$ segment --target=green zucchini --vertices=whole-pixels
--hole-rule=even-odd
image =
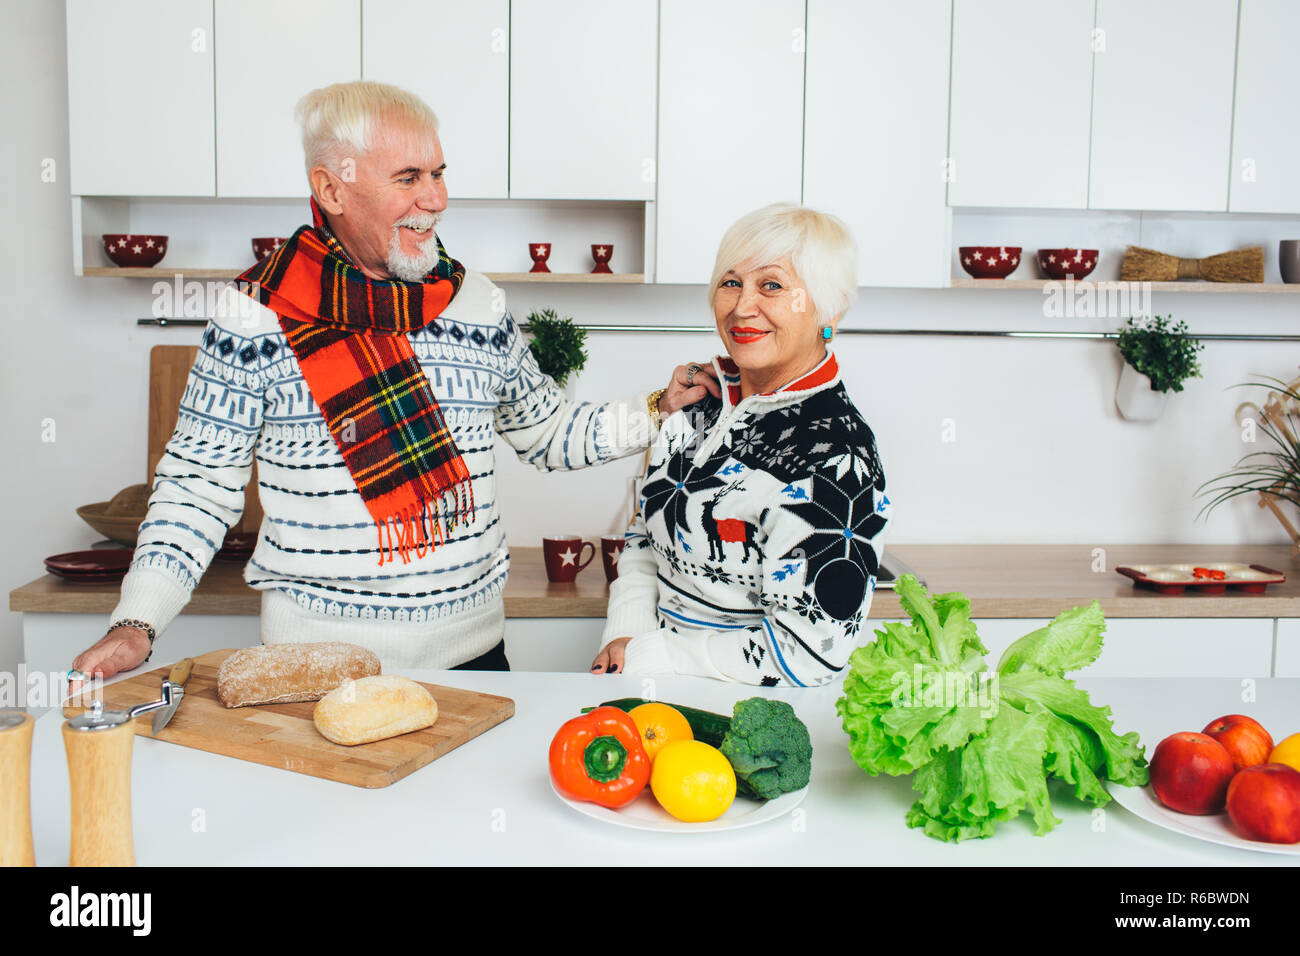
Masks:
[[[731,725],[731,717],[665,701],[657,701],[678,710],[686,719],[691,728],[695,739],[718,748]],[[640,698],[624,698],[604,702],[597,706],[611,706],[627,712],[642,704],[656,702]],[[588,714],[595,707],[586,707],[581,711]]]

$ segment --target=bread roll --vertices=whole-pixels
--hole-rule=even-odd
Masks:
[[[438,707],[435,699],[422,685],[405,677],[386,675],[366,677],[345,683],[332,691],[319,701],[314,712],[314,723],[323,736],[337,744],[352,745],[366,743],[418,730],[432,725],[438,717]]]
[[[218,671],[218,698],[228,708],[253,705],[317,700],[348,680],[380,674],[382,664],[375,653],[361,646],[342,642],[290,643],[246,648],[236,651],[223,662]]]

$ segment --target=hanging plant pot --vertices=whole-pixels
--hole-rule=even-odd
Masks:
[[[1115,398],[1116,406],[1125,419],[1133,421],[1155,421],[1161,416],[1169,396],[1167,392],[1158,392],[1152,389],[1150,377],[1140,373],[1125,361],[1122,367]]]

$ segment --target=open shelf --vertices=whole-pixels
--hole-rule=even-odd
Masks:
[[[85,268],[83,274],[88,277],[125,278],[141,278],[172,281],[176,278],[202,280],[234,280],[245,270],[239,269],[137,267],[98,266]],[[493,282],[506,283],[533,282],[568,283],[642,284],[646,281],[643,273],[497,273],[487,272],[485,276]]]
[[[1135,282],[1112,280],[1002,279],[977,279],[966,277],[952,277],[950,288],[1007,289],[1030,289],[1042,292],[1049,283],[1064,288],[1069,281],[1076,290],[1092,287],[1100,291],[1144,286],[1154,291],[1208,293],[1300,293],[1300,284],[1274,283],[1242,283],[1195,280],[1153,282]]]

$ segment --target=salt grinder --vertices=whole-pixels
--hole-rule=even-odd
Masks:
[[[17,711],[0,712],[0,867],[35,866],[30,809],[30,765],[34,721],[31,715]]]
[[[68,763],[71,794],[71,827],[70,866],[134,866],[130,785],[134,732],[132,716],[125,712],[104,712],[102,701],[95,701],[89,711],[66,721],[62,728]]]

